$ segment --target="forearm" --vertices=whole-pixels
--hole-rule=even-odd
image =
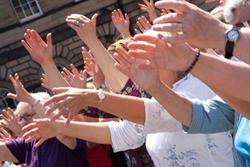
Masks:
[[[89,40],[85,42],[87,45],[91,50],[94,56],[97,63],[101,69],[105,77],[105,79],[111,87],[114,92],[118,92],[122,90],[127,82],[128,78],[128,77],[123,74],[117,69],[116,69],[114,65],[115,61],[102,44],[96,37],[95,39]]]
[[[67,83],[62,77],[54,61],[52,60],[50,60],[45,63],[41,64],[42,68],[47,76],[49,81],[52,88],[59,87],[68,87],[69,85]]]
[[[168,113],[172,115],[176,120],[183,124],[187,126],[190,126],[192,121],[192,102],[185,98],[179,95],[173,91],[168,87],[162,83],[155,84],[158,85],[153,88],[148,90],[147,90],[165,109]]]
[[[6,145],[5,142],[1,142],[0,140],[0,161],[7,161],[11,162],[18,163],[18,160],[16,158],[10,151]]]
[[[239,99],[249,101],[250,97],[250,91],[248,88],[248,86],[250,82],[250,67],[247,65],[243,63],[235,62],[231,61],[218,57],[212,56],[208,54],[204,53],[202,53],[200,58],[194,69],[190,72],[209,86],[214,88],[222,93],[232,97],[239,98]]]
[[[110,93],[106,92],[105,95],[105,99],[101,102],[97,102],[95,107],[97,107],[101,110],[114,115],[120,118],[126,119],[139,124],[144,124],[145,120],[145,116],[144,101],[142,98],[135,97],[123,95],[113,94],[115,93]]]
[[[64,126],[65,121],[58,120],[58,121],[52,123],[60,134],[61,135],[68,136],[81,139],[84,140],[96,143],[105,144],[111,144],[111,138],[108,125],[105,123],[94,123],[82,122],[78,122],[72,121],[68,126]]]

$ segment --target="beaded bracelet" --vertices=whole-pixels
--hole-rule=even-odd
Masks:
[[[181,74],[182,76],[186,76],[189,72],[190,74],[190,72],[197,63],[199,59],[200,55],[200,51],[201,50],[197,49],[196,50],[195,58],[187,70],[183,71]]]

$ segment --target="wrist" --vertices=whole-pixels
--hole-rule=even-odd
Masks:
[[[212,48],[216,48],[220,50],[220,51],[224,51],[226,44],[226,40],[225,36],[227,31],[230,29],[231,25],[226,24],[222,24],[220,27],[219,29],[218,27],[218,33],[216,34],[219,34],[214,37],[216,37],[214,41],[214,47]]]

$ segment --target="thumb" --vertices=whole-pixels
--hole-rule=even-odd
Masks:
[[[47,43],[48,47],[52,47],[53,43],[52,45],[52,34],[51,33],[47,34],[46,40],[47,38]]]
[[[55,93],[62,93],[66,92],[71,88],[69,87],[56,87],[58,88],[54,88],[51,90]]]
[[[98,13],[96,13],[92,16],[91,20],[94,25],[96,25],[97,17],[98,17]]]

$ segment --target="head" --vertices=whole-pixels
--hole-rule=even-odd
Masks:
[[[32,122],[33,122],[34,119],[39,118],[34,109],[30,104],[23,102],[19,102],[15,111],[16,116],[17,114],[18,122],[22,127]],[[44,92],[41,92],[37,93],[32,93],[31,95],[38,100],[43,101],[44,101],[50,97],[50,95],[48,93]]]
[[[109,45],[108,49],[107,49],[110,54],[113,55],[115,53],[115,49],[118,47],[122,47],[126,49],[127,51],[127,45],[132,42],[134,42],[133,38],[124,38],[126,39],[121,39],[110,45]]]
[[[250,0],[227,0],[225,5],[224,14],[224,15],[226,22],[233,24],[236,24],[240,22],[249,21],[250,19]]]

